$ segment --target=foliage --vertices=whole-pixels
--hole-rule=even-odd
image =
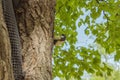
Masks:
[[[65,34],[67,37],[66,43],[59,47],[55,47],[54,49],[54,53],[53,58],[54,58],[53,69],[53,76],[56,77],[56,76],[60,77],[64,77],[67,79],[65,80],[69,80],[71,76],[75,78],[76,79],[80,80],[80,79],[83,74],[84,70],[88,72],[89,73],[95,73],[98,75],[99,75],[103,76],[102,71],[106,70],[107,71],[107,75],[110,75],[110,72],[113,70],[107,66],[106,65],[106,64],[101,62],[101,54],[91,43],[91,46],[85,47],[76,47],[78,32],[75,30],[77,30],[77,26],[76,25],[79,27],[81,27],[81,25],[86,25],[87,23],[87,27],[85,30],[85,34],[88,35],[92,34],[92,35],[96,37],[94,43],[96,43],[100,45],[104,48],[106,53],[110,54],[111,53],[116,52],[115,60],[119,60],[120,58],[120,35],[119,37],[120,29],[120,1],[118,0],[57,0],[56,10],[55,23],[55,35]],[[97,21],[98,18],[101,17],[101,14],[105,21],[103,22]],[[81,16],[79,15],[85,15],[85,14],[88,10],[89,12],[89,14],[87,14],[84,19],[79,17]],[[78,17],[79,19],[79,23],[77,25],[76,21],[77,21]]]
[[[102,73],[105,75],[101,77],[102,76],[91,75],[93,76],[89,79],[92,80],[120,80],[120,70],[115,71],[117,70],[115,70],[113,71],[111,76],[107,76],[106,73]]]

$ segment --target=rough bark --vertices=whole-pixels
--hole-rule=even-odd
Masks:
[[[3,16],[2,3],[1,4],[2,0],[0,0],[0,80],[14,80],[13,75],[12,67],[11,62],[11,55],[10,42],[8,33],[4,20]]]
[[[21,0],[20,4],[19,5],[17,9],[16,7],[16,12],[17,20],[19,28],[20,34],[21,39],[22,47],[23,64],[23,68],[25,75],[25,80],[52,80],[52,56],[53,38],[53,30],[54,14],[55,0]],[[12,67],[11,62],[11,54],[10,43],[8,34],[6,26],[4,22],[1,4],[1,0],[0,1],[0,40],[0,80],[14,80],[13,75]]]
[[[55,0],[21,0],[19,7],[16,10],[17,21],[19,26],[20,33],[22,46],[23,63],[23,70],[25,74],[25,80],[52,80],[52,56],[53,38],[53,30],[54,14]]]

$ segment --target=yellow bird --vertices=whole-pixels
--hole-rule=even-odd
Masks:
[[[61,45],[63,42],[64,44],[64,42],[66,38],[65,34],[60,35],[62,36],[54,37],[54,45],[57,46]]]

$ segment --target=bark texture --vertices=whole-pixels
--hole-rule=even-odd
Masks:
[[[55,9],[54,11],[55,4],[55,0],[21,0],[20,4],[16,10],[17,21],[19,26],[21,40],[22,46],[23,63],[23,69],[25,76],[25,80],[52,80],[52,56],[53,38],[53,29],[54,15]]]
[[[3,13],[2,4],[2,0],[0,0],[0,80],[14,80],[13,75],[12,67],[11,62],[11,55],[10,42],[8,32],[6,26],[4,22]]]

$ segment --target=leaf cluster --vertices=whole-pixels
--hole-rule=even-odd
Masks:
[[[120,5],[119,7],[120,1],[110,0],[63,0],[57,0],[56,10],[55,25],[55,29],[54,31],[55,35],[65,34],[67,37],[65,44],[60,47],[56,47],[54,48],[54,52],[53,59],[54,57],[53,70],[53,76],[56,77],[56,76],[60,77],[64,77],[68,80],[72,77],[79,80],[83,74],[85,70],[86,71],[89,73],[95,73],[98,75],[103,76],[103,71],[106,71],[108,76],[109,74],[110,76],[112,69],[106,64],[101,62],[101,53],[98,52],[98,49],[96,49],[89,47],[76,47],[77,37],[78,32],[75,30],[77,30],[77,26],[76,25],[80,26],[79,27],[83,24],[87,24],[88,25],[85,31],[86,36],[91,34],[95,36],[96,38],[94,42],[102,46],[105,50],[106,54],[116,52],[115,60],[119,60],[120,58],[120,35],[119,37],[120,29]],[[84,19],[80,19],[78,25],[76,22],[80,15],[84,15],[88,10],[89,12],[89,13]],[[102,17],[104,21],[100,22],[101,21],[96,22],[98,18],[99,18]],[[83,10],[84,8],[84,12]]]

